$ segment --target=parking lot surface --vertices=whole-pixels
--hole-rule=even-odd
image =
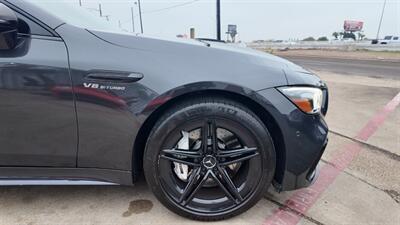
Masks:
[[[350,75],[357,74],[361,76],[367,76],[381,78],[387,78],[395,80],[400,80],[400,75],[399,77],[400,69],[400,60],[387,61],[381,60],[348,59],[332,58],[322,58],[315,56],[289,56],[288,59],[298,64],[300,64],[310,69],[315,70],[328,72],[332,72],[337,74],[346,75]]]
[[[271,189],[257,205],[243,215],[215,224],[309,224],[326,225],[349,224],[371,224],[394,225],[400,224],[400,86],[400,80],[389,77],[366,77],[355,72],[344,75],[320,68],[317,73],[329,84],[331,98],[330,110],[327,116],[327,121],[331,129],[329,144],[320,166],[320,177],[312,187],[294,192],[276,193]],[[132,187],[109,186],[99,187],[92,186],[76,187],[59,186],[55,187],[0,187],[0,225],[27,224],[31,225],[60,224],[199,224],[176,215],[166,209],[156,200],[147,187],[143,180]]]

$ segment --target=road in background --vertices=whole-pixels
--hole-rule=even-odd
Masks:
[[[260,41],[262,42],[257,42],[247,43],[247,46],[258,49],[275,49],[273,50],[282,49],[301,49],[306,50],[315,49],[336,50],[349,51],[347,50],[360,51],[380,51],[395,52],[400,51],[400,43],[395,43],[387,45],[377,44],[371,44],[371,41],[352,42],[340,41],[311,41],[289,42],[267,42],[269,41],[264,42]]]
[[[335,73],[345,75],[355,75],[372,77],[379,78],[391,79],[400,80],[400,62],[383,61],[375,60],[363,60],[349,59],[331,58],[327,58],[304,56],[283,56],[287,59],[308,69],[316,71],[323,71]]]

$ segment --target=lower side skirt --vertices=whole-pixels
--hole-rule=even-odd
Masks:
[[[131,171],[112,170],[108,169],[84,168],[48,168],[26,167],[0,167],[0,186],[32,185],[122,185],[131,186],[133,183]]]

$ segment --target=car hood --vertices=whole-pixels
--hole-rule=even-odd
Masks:
[[[301,67],[287,60],[262,52],[243,47],[235,46],[223,43],[181,39],[172,39],[158,38],[142,35],[135,35],[124,33],[114,33],[90,30],[89,32],[104,41],[123,48],[127,48],[151,55],[153,62],[166,71],[175,75],[181,74],[180,78],[183,85],[196,82],[209,81],[214,81],[232,83],[246,87],[256,91],[268,88],[287,85],[294,85],[298,84],[313,85],[319,81],[319,78]]]

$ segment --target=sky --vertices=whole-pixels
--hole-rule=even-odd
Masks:
[[[222,32],[226,33],[228,24],[234,24],[238,25],[239,40],[246,41],[274,39],[278,40],[301,39],[311,36],[316,37],[327,36],[331,39],[333,31],[342,31],[344,20],[357,20],[364,21],[364,33],[369,38],[376,38],[380,16],[382,11],[384,0],[221,0],[222,18]],[[144,33],[162,37],[174,37],[178,34],[188,34],[191,27],[196,28],[196,36],[204,38],[216,38],[216,0],[141,0],[143,16]],[[124,29],[132,31],[131,16],[131,7],[134,7],[136,32],[140,31],[138,8],[135,0],[81,0],[84,8],[98,8],[98,2],[102,4],[103,14],[110,15],[111,22],[116,24],[120,21]],[[387,0],[381,31],[381,38],[386,35],[400,35],[400,0]],[[79,5],[79,0],[69,0],[73,4]],[[91,10],[94,14],[96,11]]]

